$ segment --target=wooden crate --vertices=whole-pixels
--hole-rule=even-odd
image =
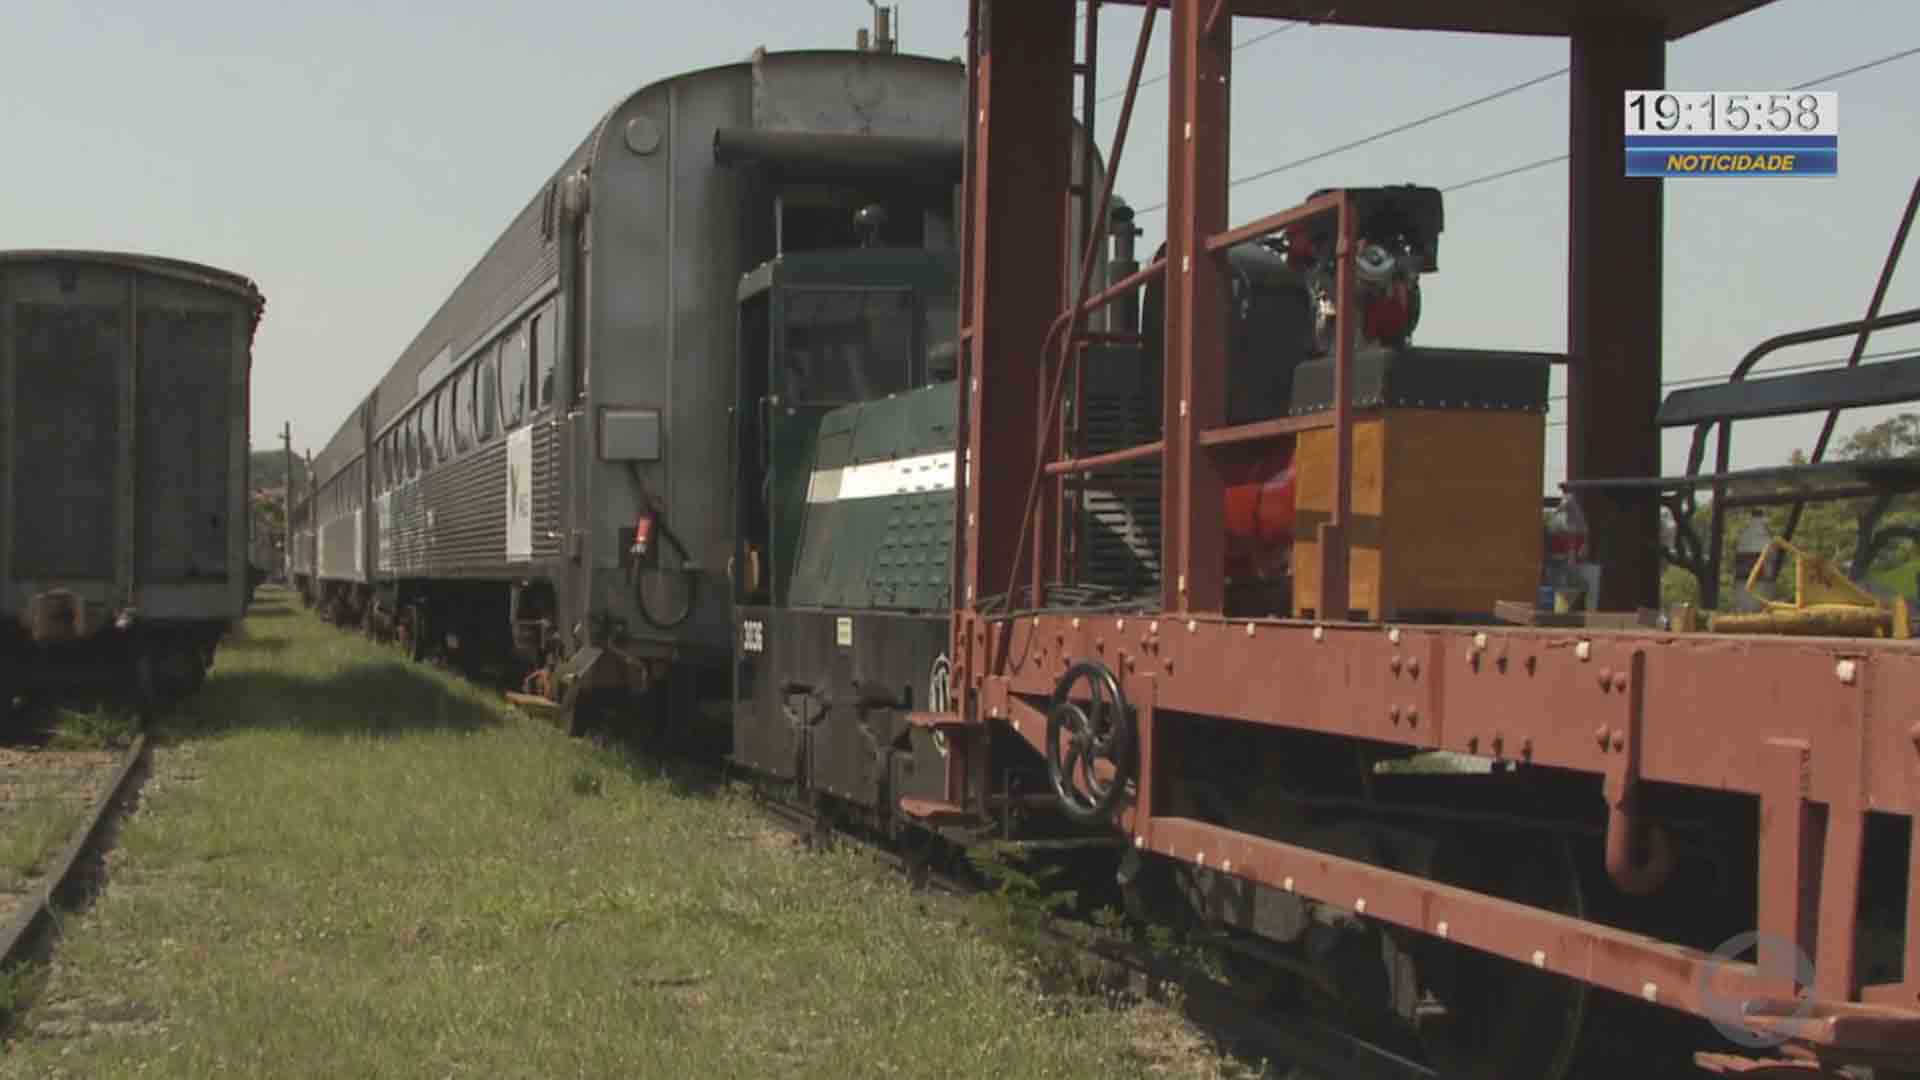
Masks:
[[[1377,621],[1426,616],[1491,618],[1498,601],[1533,601],[1542,575],[1544,416],[1541,412],[1488,409],[1389,408],[1357,415],[1353,435],[1353,471],[1349,608]],[[1320,611],[1320,549],[1317,526],[1331,520],[1335,495],[1334,432],[1324,428],[1300,434],[1296,452],[1296,540],[1293,547],[1294,615],[1340,616]]]

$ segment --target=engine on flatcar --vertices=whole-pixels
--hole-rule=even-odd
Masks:
[[[734,713],[734,757],[843,804],[875,810],[883,823],[899,797],[936,819],[950,788],[942,732],[923,719],[952,709],[946,686],[956,489],[956,405],[950,362],[952,262],[919,252],[820,254],[760,268],[742,287],[741,396],[737,409],[741,505]],[[1274,239],[1234,247],[1230,421],[1251,424],[1322,408],[1330,401],[1332,260],[1336,237],[1318,220]],[[1362,197],[1361,369],[1430,361],[1450,371],[1448,353],[1410,354],[1407,342],[1419,313],[1418,275],[1435,270],[1441,219],[1439,193],[1427,187],[1372,189]],[[1140,460],[1106,469],[1077,494],[1072,523],[1077,576],[1061,603],[1136,607],[1158,596],[1159,461]],[[1163,292],[1156,282],[1136,301],[1124,300],[1108,343],[1089,346],[1065,422],[1077,454],[1101,454],[1158,439],[1161,425]],[[1227,455],[1226,525],[1248,603],[1285,607],[1296,507],[1292,445]],[[1023,811],[1054,812],[1048,765],[1022,743],[1008,739],[992,767],[1031,793]],[[1121,201],[1103,230],[1113,243],[1107,267],[1116,281],[1136,270],[1132,213]],[[862,293],[822,290],[821,280],[872,281]],[[1140,344],[1118,343],[1139,311]],[[814,323],[830,311],[838,322],[827,338]]]

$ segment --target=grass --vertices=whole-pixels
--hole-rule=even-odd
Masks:
[[[136,711],[122,703],[107,701],[96,701],[83,708],[62,707],[57,711],[47,745],[53,749],[114,749],[129,745],[139,729]]]
[[[59,844],[64,841],[80,817],[79,811],[52,797],[39,797],[8,817],[5,834],[0,836],[0,883],[10,878],[26,879],[38,873]]]
[[[847,849],[801,856],[728,791],[705,790],[689,776],[519,720],[482,691],[331,629],[265,591],[245,629],[227,644],[203,691],[167,720],[141,810],[125,823],[106,892],[63,939],[57,965],[0,1056],[0,1076],[830,1076],[1137,1075],[1145,1068],[1125,1018],[1096,1003],[1040,996],[1016,956],[952,921],[930,918],[921,899],[872,873],[868,859]]]

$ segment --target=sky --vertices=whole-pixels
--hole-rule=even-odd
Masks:
[[[100,0],[86,5],[13,0],[0,41],[1,246],[130,249],[206,262],[253,277],[269,299],[255,349],[252,425],[256,448],[276,447],[286,422],[297,450],[318,450],[510,220],[605,111],[637,87],[677,72],[746,58],[753,49],[846,48],[871,17],[865,0],[809,0],[805,5],[726,0],[690,5],[583,0],[562,6],[504,1],[298,4],[232,0]],[[1663,372],[1668,380],[1725,375],[1745,351],[1773,334],[1862,316],[1920,163],[1920,54],[1815,87],[1839,93],[1841,153],[1837,179],[1689,179],[1665,183]],[[1564,41],[1293,25],[1236,19],[1231,175],[1244,177],[1565,67]],[[1419,343],[1555,351],[1566,348],[1566,169],[1559,163],[1448,194],[1441,270],[1426,279]],[[1318,187],[1414,182],[1442,187],[1566,152],[1567,81],[1564,74],[1455,116],[1232,189],[1231,217],[1240,222],[1296,203]],[[1920,45],[1920,4],[1909,0],[1782,0],[1669,46],[1667,85],[1680,90],[1778,90]],[[1165,190],[1165,82],[1143,87],[1117,188],[1137,208],[1160,203]],[[902,49],[945,58],[962,54],[966,9],[962,0],[900,0]],[[1812,443],[1819,419],[1750,422],[1735,429],[1736,465],[1768,464]],[[1139,28],[1138,8],[1102,8],[1099,77],[1104,93],[1121,90]],[[1885,303],[1890,312],[1920,302],[1920,253],[1897,274]],[[1844,357],[1850,341],[1777,353],[1771,364]],[[1562,477],[1565,427],[1548,428],[1548,482]],[[1166,72],[1165,18],[1145,66],[1149,79]],[[1920,345],[1920,332],[1876,335],[1870,350]],[[1859,410],[1842,418],[1841,434],[1898,410]],[[1118,100],[1101,107],[1094,128],[1108,147]],[[1142,215],[1145,253],[1162,239],[1158,214]],[[1665,468],[1681,467],[1684,434],[1665,442]]]

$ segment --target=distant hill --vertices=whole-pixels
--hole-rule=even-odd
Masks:
[[[251,487],[256,490],[263,489],[279,489],[285,485],[287,470],[287,459],[284,450],[254,450],[251,454]],[[306,468],[304,460],[296,456],[293,463],[296,482],[303,485],[306,481]]]

